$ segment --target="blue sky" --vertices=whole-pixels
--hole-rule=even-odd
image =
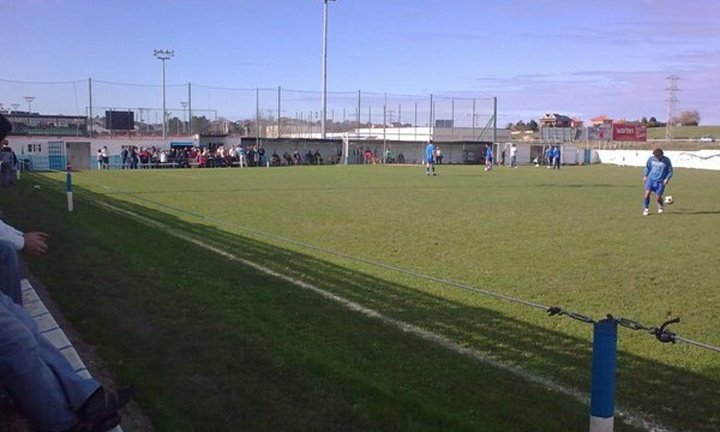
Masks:
[[[587,119],[601,114],[632,120],[645,116],[667,117],[667,75],[679,75],[678,111],[698,109],[702,124],[720,124],[720,3],[715,0],[615,0],[593,1],[563,0],[340,0],[330,2],[328,86],[331,109],[351,111],[357,91],[391,94],[389,104],[407,118],[412,108],[411,99],[425,101],[427,94],[442,95],[447,109],[449,98],[482,98],[477,111],[488,112],[487,98],[497,96],[500,124],[539,117],[546,112],[557,112]],[[122,0],[0,0],[4,57],[0,71],[0,104],[26,106],[23,96],[34,95],[32,110],[41,112],[84,113],[88,102],[87,78],[93,78],[93,106],[160,107],[161,63],[152,56],[154,48],[173,49],[176,56],[167,62],[168,106],[176,110],[187,97],[186,83],[193,82],[193,108],[212,109],[229,118],[254,111],[255,87],[303,90],[308,92],[287,92],[287,113],[320,108],[322,33],[322,0]],[[269,113],[276,105],[273,91],[261,93],[261,107]],[[365,99],[377,116],[382,108],[380,99],[366,94]],[[467,100],[458,103],[458,112],[470,110]],[[392,95],[420,95],[416,98],[399,98]]]

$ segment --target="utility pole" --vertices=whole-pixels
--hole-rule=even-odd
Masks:
[[[678,100],[676,94],[680,90],[678,86],[679,76],[673,74],[667,77],[669,84],[666,90],[668,93],[668,98],[666,99],[667,105],[667,118],[665,134],[665,140],[668,141],[672,140],[672,125],[675,120],[677,104]]]

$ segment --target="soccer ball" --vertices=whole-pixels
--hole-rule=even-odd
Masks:
[[[664,198],[664,203],[667,205],[672,205],[674,202],[673,196],[669,195]]]

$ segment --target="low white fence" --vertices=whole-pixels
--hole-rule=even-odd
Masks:
[[[713,150],[683,151],[664,151],[665,155],[670,159],[674,167],[716,170],[720,170],[720,150]],[[598,162],[605,164],[611,164],[623,166],[645,166],[648,159],[652,154],[652,150],[594,150],[593,153],[597,153]],[[595,156],[592,161],[595,162]]]

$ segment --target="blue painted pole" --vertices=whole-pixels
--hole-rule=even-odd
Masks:
[[[590,432],[612,432],[614,428],[614,409],[617,339],[617,322],[611,316],[606,319],[594,323],[592,368],[591,391],[591,399]]]
[[[71,167],[68,163],[66,173],[66,180],[67,200],[68,212],[73,212],[73,201],[72,184],[72,180]]]

